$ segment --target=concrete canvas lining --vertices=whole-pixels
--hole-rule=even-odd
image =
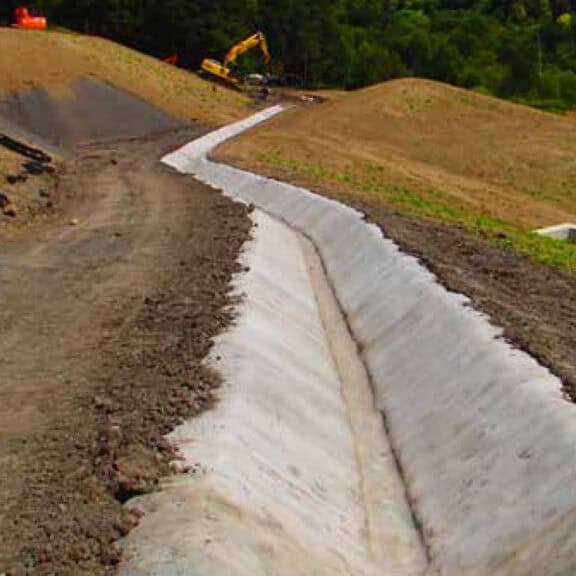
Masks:
[[[570,241],[571,242],[576,242],[576,224],[572,223],[566,223],[540,229],[536,231],[538,234],[552,238]]]
[[[186,470],[156,494],[130,502],[146,512],[146,518],[125,542],[126,560],[122,573],[126,576],[160,575],[245,576],[367,575],[388,574],[423,575],[426,560],[382,426],[381,418],[374,408],[366,375],[328,288],[317,255],[307,242],[281,223],[258,211],[254,212],[255,234],[241,258],[248,271],[236,278],[236,293],[244,296],[236,326],[218,338],[210,360],[225,379],[217,408],[179,427],[169,438],[182,451]],[[337,350],[339,363],[333,361]]]
[[[445,575],[559,576],[571,574],[576,564],[576,463],[574,444],[576,437],[576,408],[562,397],[561,382],[528,355],[509,346],[489,321],[471,308],[466,298],[446,291],[415,259],[403,253],[375,227],[365,223],[360,213],[308,191],[206,160],[205,154],[216,145],[280,111],[276,107],[243,122],[228,127],[188,145],[164,159],[166,163],[260,209],[307,237],[318,251],[328,279],[357,344],[403,476],[404,486],[434,566]]]

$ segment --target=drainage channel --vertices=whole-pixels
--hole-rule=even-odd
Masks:
[[[209,362],[223,374],[224,383],[219,404],[213,411],[183,425],[170,436],[184,457],[183,470],[161,492],[136,499],[129,504],[146,513],[141,524],[126,540],[123,575],[192,575],[213,576],[302,575],[421,575],[428,565],[383,426],[382,417],[375,407],[368,377],[314,247],[304,237],[258,210],[253,213],[255,234],[241,258],[246,271],[236,278],[235,291],[243,297],[236,326],[218,339]]]
[[[394,575],[424,574],[429,561],[425,545],[412,513],[393,451],[388,441],[381,412],[377,410],[368,373],[360,357],[357,344],[354,340],[325,271],[320,256],[311,241],[299,235],[315,295],[319,313],[338,376],[353,438],[358,481],[366,522],[367,547],[371,558],[375,561],[379,575]]]
[[[219,339],[213,360],[225,379],[220,406],[172,435],[195,473],[175,477],[161,492],[138,502],[148,514],[128,539],[124,576],[161,575],[217,576],[410,575],[440,573],[447,576],[565,576],[576,571],[576,457],[576,408],[564,400],[561,382],[533,358],[501,339],[501,331],[475,310],[464,296],[448,292],[417,260],[405,254],[357,211],[304,189],[206,160],[206,156],[215,146],[281,111],[278,106],[208,135],[163,158],[163,162],[255,207],[256,232],[243,257],[249,271],[236,279],[236,289],[245,295],[236,327]]]

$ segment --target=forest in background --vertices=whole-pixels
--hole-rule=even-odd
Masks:
[[[433,79],[550,109],[576,108],[576,15],[576,0],[201,0],[43,0],[35,3],[56,25],[108,37],[158,57],[179,53],[182,65],[195,70],[203,57],[221,58],[232,44],[260,28],[267,34],[273,56],[273,69],[292,81],[309,87],[331,87],[356,88],[399,77],[414,76]],[[258,58],[252,55],[243,58],[242,65],[251,70],[258,70]],[[4,10],[9,11],[11,3],[3,0]]]

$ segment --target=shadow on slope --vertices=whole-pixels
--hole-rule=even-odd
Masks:
[[[152,133],[174,129],[184,126],[185,122],[123,90],[93,79],[81,78],[71,84],[63,96],[57,96],[40,87],[24,91],[12,92],[0,106],[0,124],[6,126],[9,132],[34,140],[50,148],[70,150],[77,145],[91,142],[133,138]]]

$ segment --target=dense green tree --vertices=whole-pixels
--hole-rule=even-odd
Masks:
[[[36,4],[60,25],[113,38],[160,57],[178,51],[183,65],[195,69],[204,56],[222,58],[229,46],[258,29],[264,30],[269,38],[276,70],[282,70],[286,78],[310,86],[358,87],[401,76],[421,76],[545,105],[576,106],[576,0],[200,0],[39,0]],[[258,70],[260,60],[251,54],[240,59],[244,70]],[[2,0],[4,6],[0,19],[7,19],[9,0]]]

